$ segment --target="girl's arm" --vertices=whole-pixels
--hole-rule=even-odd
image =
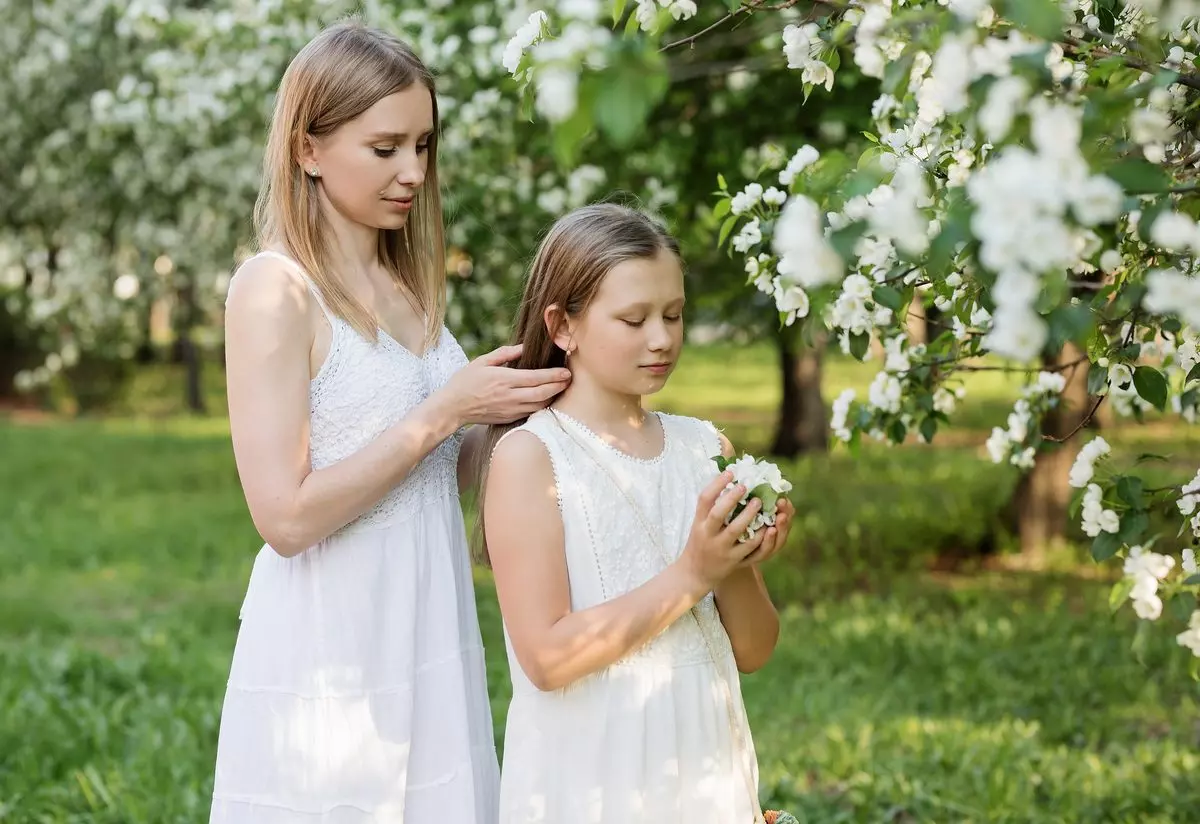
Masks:
[[[230,425],[237,468],[252,519],[262,538],[281,556],[295,556],[367,511],[407,477],[417,464],[465,422],[506,422],[533,412],[564,387],[562,381],[547,383],[551,370],[521,372],[500,366],[518,356],[520,347],[506,347],[477,359],[364,448],[336,464],[314,471],[309,460],[309,367],[314,306],[306,286],[281,261],[259,257],[245,264],[231,284],[226,307],[227,382]]]
[[[547,691],[562,688],[581,678],[605,668],[652,639],[696,604],[748,551],[747,545],[735,546],[738,524],[743,532],[753,514],[724,528],[723,519],[736,503],[735,494],[720,496],[729,476],[724,474],[702,494],[692,540],[680,559],[644,585],[603,604],[572,613],[564,545],[564,534],[551,463],[542,443],[530,433],[518,431],[505,438],[492,455],[485,500],[486,539],[504,621],[523,672],[537,688]]]
[[[779,616],[770,598],[758,565],[786,542],[792,512],[790,503],[781,499],[775,534],[769,544],[747,558],[743,564],[720,583],[715,590],[716,604],[732,646],[738,668],[741,673],[751,673],[765,665],[773,653],[779,636]],[[727,458],[734,455],[732,444],[721,434],[722,452]]]

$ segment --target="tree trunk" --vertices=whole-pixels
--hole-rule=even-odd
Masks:
[[[802,453],[828,450],[828,430],[827,413],[821,392],[822,354],[825,337],[821,332],[811,347],[803,344],[791,330],[781,329],[776,336],[782,382],[782,399],[776,431],[770,453],[779,457],[792,458]]]
[[[185,392],[187,407],[190,411],[201,413],[206,411],[202,387],[202,361],[201,354],[192,336],[197,314],[194,283],[191,277],[180,271],[177,275],[181,280],[178,292],[179,316],[177,320],[177,349],[179,357],[185,368]]]
[[[1077,432],[1071,439],[1055,448],[1039,452],[1033,468],[1020,480],[1014,496],[1014,508],[1023,562],[1028,566],[1036,567],[1044,563],[1047,548],[1065,536],[1071,492],[1068,482],[1070,468],[1079,450],[1079,436]],[[1043,435],[1061,438],[1076,429],[1090,407],[1087,391],[1087,365],[1085,361],[1062,372],[1068,381],[1059,406],[1047,413],[1042,420]],[[1076,344],[1068,342],[1056,357],[1044,359],[1047,367],[1054,367],[1077,360],[1084,354]]]

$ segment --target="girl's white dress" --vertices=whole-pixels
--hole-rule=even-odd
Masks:
[[[375,507],[344,528],[298,556],[285,559],[266,546],[257,554],[246,595],[220,725],[210,824],[494,824],[499,781],[482,646],[456,475],[462,433],[442,443]],[[402,418],[467,362],[464,353],[448,331],[420,358],[382,332],[374,345],[325,309],[333,330],[328,357],[310,386],[311,464],[317,470],[349,457]],[[286,260],[325,308],[316,289],[293,261]]]
[[[526,677],[507,641],[514,695],[507,718],[500,801],[501,824],[637,824],[655,822],[686,822],[690,824],[752,824],[756,812],[746,776],[757,786],[758,772],[731,647],[710,593],[700,604],[701,619],[718,645],[716,666],[692,615],[684,615],[655,639],[606,669],[555,692],[540,692]],[[721,453],[719,438],[713,425],[690,418],[660,414],[666,444],[659,457],[645,461],[616,450],[579,422],[544,409],[518,429],[532,433],[543,442],[552,462],[563,523],[572,610],[580,611],[622,595],[651,579],[666,566],[661,556],[614,482],[614,477],[641,508],[642,516],[662,532],[661,546],[676,557],[687,541],[700,492],[718,474],[711,458]],[[732,688],[734,716],[731,720],[717,665]],[[737,749],[730,722],[742,729],[744,748]]]

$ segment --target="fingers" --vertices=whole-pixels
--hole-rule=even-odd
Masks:
[[[712,514],[715,505],[723,490],[732,478],[732,473],[725,471],[710,482],[702,491],[698,499],[697,508],[697,514],[702,518],[709,518]]]
[[[707,521],[713,532],[719,532],[726,527],[726,521],[746,493],[746,487],[740,483],[721,493],[707,514]]]
[[[749,502],[738,516],[725,528],[728,535],[735,539],[744,534],[760,511],[763,503],[757,498],[753,498]]]
[[[478,360],[488,365],[495,366],[501,366],[517,359],[520,355],[523,349],[523,344],[517,344],[515,345],[503,346],[496,349],[479,357]]]
[[[773,526],[760,531],[750,543],[757,541],[757,548],[744,557],[741,563],[743,567],[759,564],[773,556],[780,546],[778,531]]]
[[[533,387],[547,384],[564,385],[571,380],[571,372],[564,368],[549,368],[545,369],[516,370],[510,377],[512,387]]]

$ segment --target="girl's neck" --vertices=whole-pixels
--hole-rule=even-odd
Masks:
[[[333,238],[333,255],[340,269],[355,276],[368,277],[378,264],[379,258],[379,230],[353,221],[338,212],[322,193],[322,207]]]
[[[584,374],[576,374],[568,388],[553,402],[553,407],[578,420],[597,432],[612,434],[643,429],[649,416],[643,408],[641,396],[617,393],[596,385]]]

